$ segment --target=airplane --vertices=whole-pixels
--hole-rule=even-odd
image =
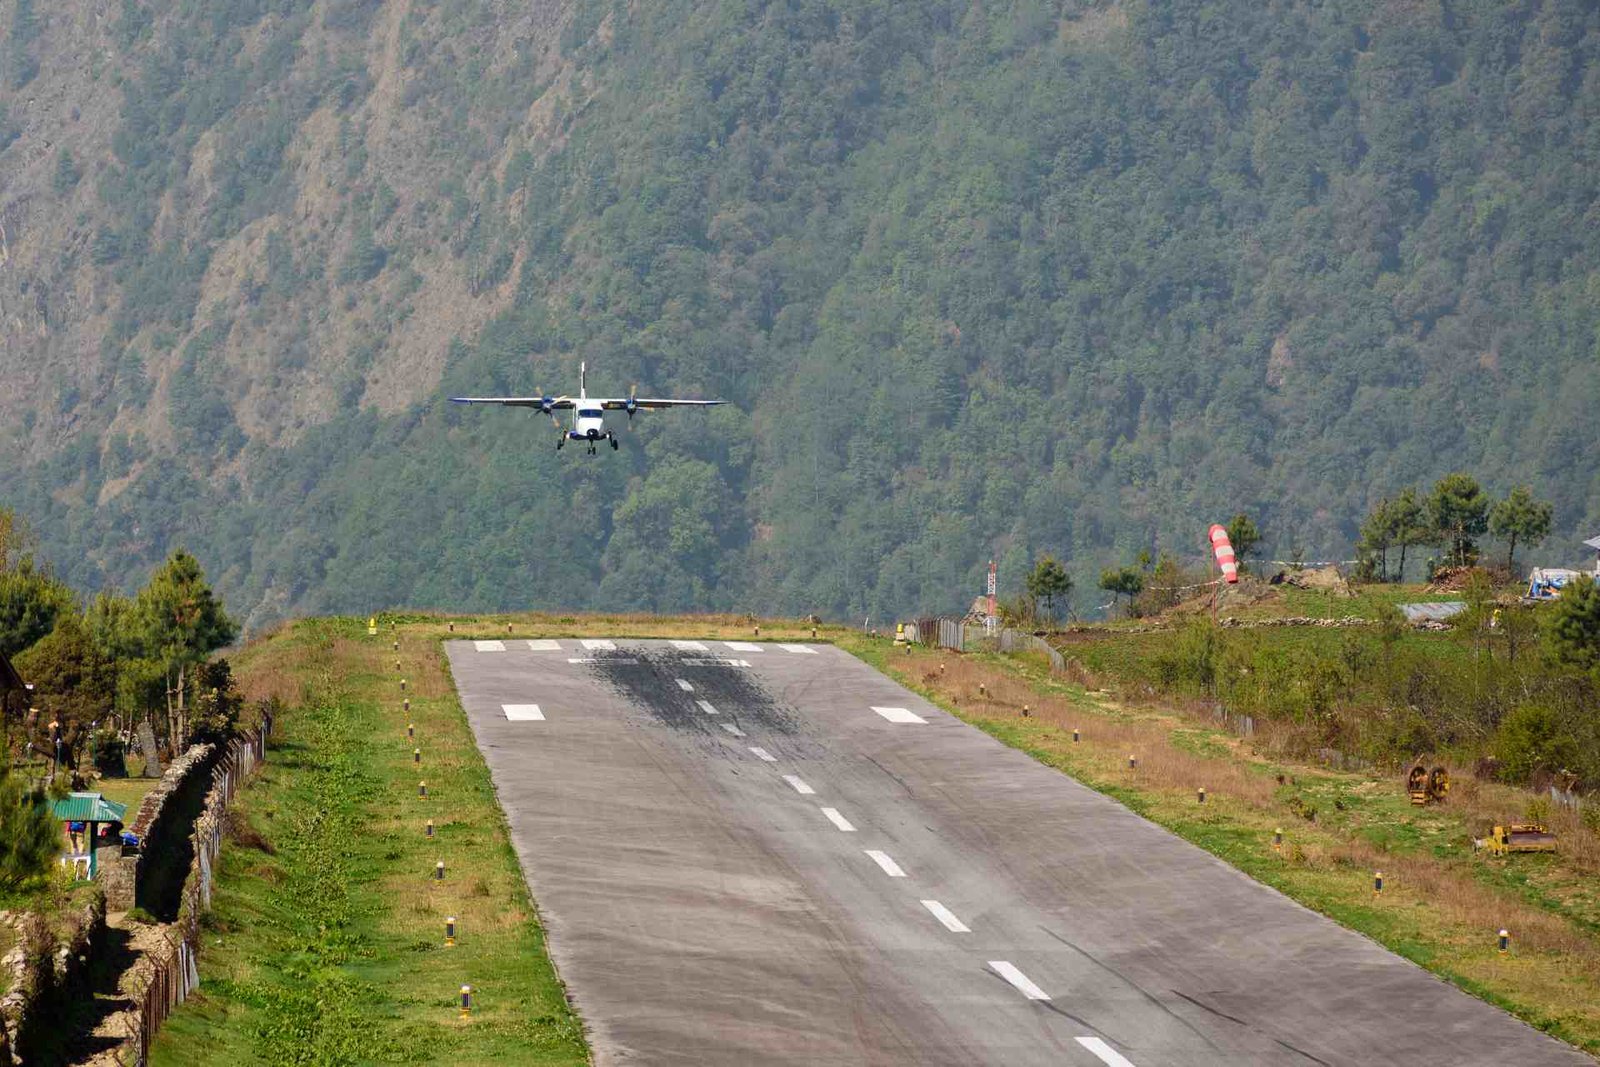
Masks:
[[[614,451],[620,447],[615,432],[604,428],[604,411],[618,410],[627,412],[630,423],[638,410],[684,406],[707,407],[727,403],[722,400],[702,400],[637,398],[635,386],[627,398],[589,398],[586,391],[586,363],[580,363],[580,389],[577,397],[547,395],[528,397],[450,397],[451,402],[466,404],[498,404],[503,406],[536,408],[550,416],[560,433],[556,446],[559,451],[569,440],[587,442],[588,455],[595,455],[599,441],[608,439]],[[575,409],[574,427],[562,431],[555,411]]]

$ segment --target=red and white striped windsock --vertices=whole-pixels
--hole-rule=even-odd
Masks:
[[[1225,527],[1219,524],[1213,524],[1209,531],[1209,537],[1215,557],[1226,582],[1233,584],[1238,583],[1238,569],[1235,554]]]

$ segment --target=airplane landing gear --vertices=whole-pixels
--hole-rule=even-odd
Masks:
[[[610,443],[613,451],[616,451],[620,448],[619,443],[615,436],[610,437]]]
[[[555,450],[560,451],[564,446],[566,438],[563,434],[562,436],[558,437]]]

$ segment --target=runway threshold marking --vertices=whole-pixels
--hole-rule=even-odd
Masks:
[[[741,738],[746,736],[745,732],[735,725],[731,723],[720,723],[721,727],[732,735]]]
[[[873,706],[872,710],[888,721],[894,723],[926,723],[925,719],[903,707],[887,707]]]
[[[1109,1046],[1103,1039],[1093,1036],[1080,1036],[1075,1039],[1078,1043],[1101,1060],[1110,1067],[1135,1067],[1132,1063]]]
[[[613,651],[617,648],[612,641],[605,639],[581,639],[581,644],[585,649],[593,651]]]
[[[690,640],[673,640],[669,643],[675,648],[681,651],[693,651],[704,652],[708,651],[708,647],[702,642]]]
[[[558,641],[550,639],[531,639],[526,641],[526,645],[530,651],[560,651],[561,647]]]
[[[777,762],[776,757],[773,756],[763,748],[758,746],[753,746],[748,750],[764,762]]]
[[[545,721],[545,717],[538,704],[506,704],[501,706],[508,721]]]
[[[816,655],[817,651],[809,646],[798,644],[780,644],[779,647],[788,652],[799,654],[807,654]]]
[[[505,651],[505,646],[502,640],[474,640],[475,650],[481,652],[500,652]]]
[[[718,711],[710,702],[700,698],[696,703],[699,708],[708,715],[717,715]]]
[[[937,900],[924,899],[920,902],[949,930],[954,933],[967,933],[971,930],[963,923],[945,906]]]
[[[681,678],[675,679],[676,683],[681,690],[685,692],[694,692],[694,687],[689,682]]]
[[[601,662],[618,665],[633,665],[639,662],[638,658],[626,657],[620,657],[601,659],[597,657],[569,657],[566,661],[570,664],[590,664]]]
[[[686,659],[682,661],[683,665],[690,666],[706,666],[751,667],[751,663],[747,660],[732,658],[716,658],[712,659]]]
[[[723,643],[731,650],[742,652],[761,652],[765,650],[758,644],[747,642],[727,641]]]
[[[821,811],[841,832],[855,832],[856,828],[836,809],[831,807],[822,807]]]
[[[797,776],[791,775],[784,775],[783,779],[795,789],[798,794],[805,795],[814,795],[815,791],[811,786]]]
[[[988,965],[1005,980],[1031,1000],[1049,1001],[1050,997],[1009,961],[988,961]]]
[[[865,850],[865,854],[869,856],[889,877],[896,878],[906,877],[904,870],[887,854],[878,850]]]

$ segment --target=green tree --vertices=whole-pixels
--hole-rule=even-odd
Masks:
[[[1550,534],[1554,508],[1547,502],[1536,500],[1528,486],[1517,486],[1501,501],[1494,506],[1489,517],[1490,533],[1507,542],[1507,570],[1514,570],[1514,553],[1519,541],[1528,546],[1537,546]]]
[[[1102,570],[1098,587],[1113,594],[1114,600],[1118,596],[1128,596],[1129,602],[1144,589],[1144,574],[1136,567],[1119,568]]]
[[[1400,548],[1399,562],[1393,581],[1404,582],[1407,551],[1409,548],[1429,543],[1431,535],[1428,525],[1426,511],[1414,488],[1408,486],[1390,501],[1388,518],[1393,544]]]
[[[1592,577],[1583,574],[1563,588],[1554,606],[1547,633],[1553,655],[1558,661],[1584,668],[1591,668],[1600,663],[1600,587]]]
[[[1254,550],[1262,538],[1254,521],[1243,512],[1235,515],[1226,528],[1229,540],[1233,548],[1241,573],[1246,571],[1246,559]]]
[[[11,658],[32,645],[54,628],[59,617],[74,610],[74,596],[71,590],[47,571],[36,568],[31,557],[25,557],[15,566],[0,572],[0,654]]]
[[[1374,506],[1361,526],[1357,552],[1367,570],[1381,582],[1388,582],[1388,550],[1398,543],[1394,526],[1394,501],[1385,497]],[[1363,577],[1369,576],[1364,570]]]
[[[1067,598],[1074,583],[1065,567],[1050,554],[1046,554],[1036,564],[1025,580],[1026,592],[1036,601],[1043,601],[1047,619],[1053,624],[1056,619],[1056,600]]]
[[[226,658],[219,658],[199,665],[194,674],[195,698],[190,723],[190,738],[196,742],[224,743],[234,734],[243,705],[243,699],[232,676],[230,664]]]
[[[69,192],[77,185],[81,177],[81,172],[68,149],[62,147],[57,156],[56,165],[52,178],[52,190],[59,195]]]
[[[1476,479],[1464,472],[1456,472],[1439,479],[1429,497],[1427,507],[1428,520],[1434,532],[1435,542],[1445,549],[1450,566],[1470,566],[1477,558],[1476,539],[1488,530],[1489,501]]]
[[[237,628],[207,583],[200,565],[189,553],[177,549],[153,575],[135,599],[135,614],[148,657],[161,663],[166,681],[168,737],[174,749],[180,748],[187,740],[187,674],[213,651],[230,643],[237,636]]]
[[[34,686],[33,703],[72,730],[75,739],[87,735],[87,726],[111,709],[114,681],[109,663],[100,653],[81,618],[70,611],[59,616],[53,631],[16,658],[16,667]]]
[[[57,825],[50,812],[47,795],[41,790],[28,788],[18,776],[0,767],[0,888],[14,890],[45,873],[59,849]]]

